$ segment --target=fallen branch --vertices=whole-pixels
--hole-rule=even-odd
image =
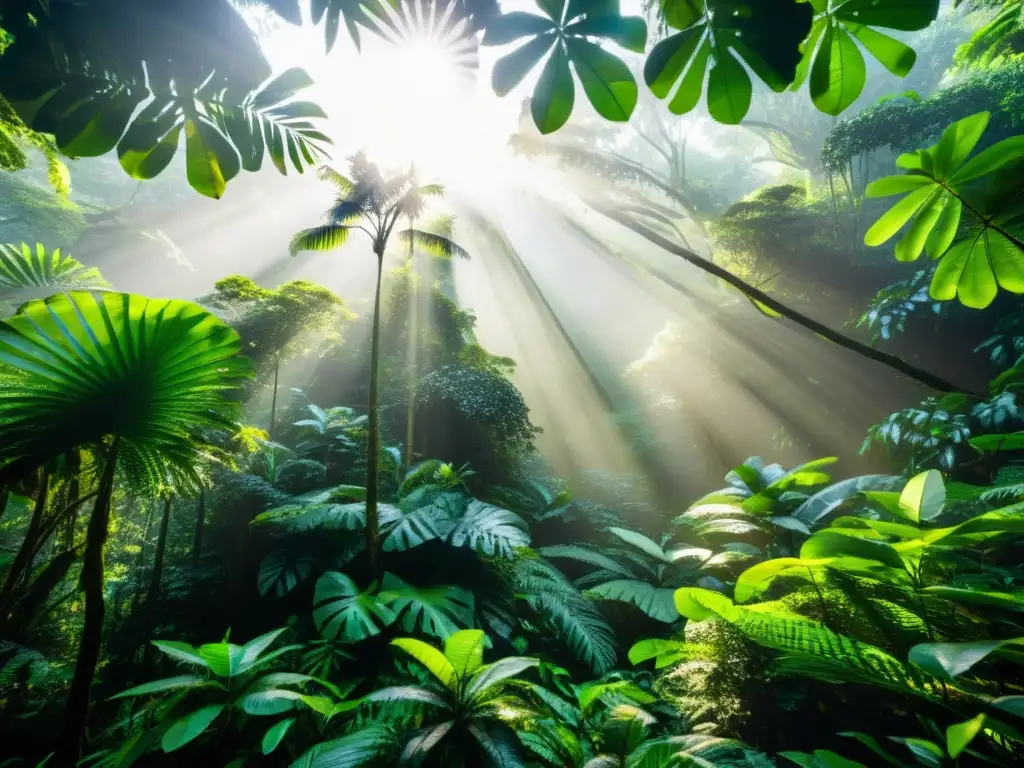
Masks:
[[[956,385],[938,375],[918,367],[894,355],[881,351],[845,335],[817,321],[782,303],[770,295],[747,283],[736,275],[666,238],[623,213],[595,200],[587,199],[586,203],[596,211],[640,235],[654,244],[733,286],[749,298],[831,342],[892,369],[930,388],[943,392],[959,392],[983,399],[988,398],[987,394]]]

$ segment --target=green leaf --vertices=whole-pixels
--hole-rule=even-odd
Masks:
[[[1006,434],[995,434],[983,435],[969,439],[969,444],[980,451],[987,452],[1012,451],[1024,449],[1024,432],[1017,432]]]
[[[176,154],[184,124],[173,111],[169,111],[165,116],[152,122],[144,122],[141,115],[130,127],[117,146],[119,160],[122,167],[132,178],[143,180],[155,178],[168,166]]]
[[[927,241],[941,217],[945,209],[946,201],[952,196],[936,187],[921,206],[916,215],[913,222],[904,235],[896,244],[894,254],[897,260],[901,262],[912,262],[919,258],[925,248]]]
[[[915,523],[935,519],[942,511],[946,498],[945,486],[941,475],[938,471],[933,469],[916,475],[909,481],[900,495],[899,506],[905,513],[905,517]]]
[[[393,745],[394,737],[393,732],[388,726],[371,724],[338,739],[317,744],[305,752],[292,764],[291,768],[356,768],[367,765],[380,758],[383,753]]]
[[[156,648],[177,661],[198,665],[207,668],[207,663],[200,654],[199,650],[188,644],[182,642],[172,641],[164,641],[156,640],[151,642]]]
[[[957,603],[998,607],[1011,611],[1024,612],[1024,590],[1004,591],[991,591],[967,589],[938,585],[932,585],[922,590],[926,595],[930,595]]]
[[[264,596],[273,591],[277,597],[282,597],[288,593],[311,574],[316,561],[313,557],[301,554],[292,550],[277,550],[266,557],[261,563],[258,578],[259,595]]]
[[[567,55],[563,46],[558,44],[543,69],[531,100],[531,114],[540,133],[547,134],[554,132],[564,125],[572,111],[574,100],[574,85]]]
[[[688,658],[691,654],[691,645],[681,640],[653,638],[639,641],[629,649],[628,656],[630,663],[636,665],[651,659],[655,659],[655,669],[662,669]]]
[[[812,100],[819,110],[831,115],[838,115],[853,103],[861,93],[866,81],[866,66],[862,55],[852,36],[841,26],[829,26],[825,31],[810,71],[809,83]]]
[[[955,173],[967,159],[980,139],[988,124],[991,113],[981,112],[969,116],[950,124],[943,132],[938,143],[928,151],[933,161],[934,176],[939,179],[946,179]]]
[[[868,560],[874,560],[896,570],[903,570],[904,564],[899,552],[891,545],[884,542],[871,540],[845,535],[836,529],[827,529],[816,533],[801,545],[800,560],[811,560],[838,557],[850,557]]]
[[[186,119],[184,127],[186,138],[186,167],[188,181],[195,190],[206,196],[219,200],[226,189],[226,183],[240,170],[240,159],[232,146],[215,127],[201,119],[197,120]]]
[[[933,181],[930,185],[921,187],[913,191],[894,205],[868,229],[864,237],[865,244],[871,246],[881,245],[895,235],[919,210],[935,191],[935,185]]]
[[[641,533],[618,527],[609,527],[607,531],[620,539],[642,551],[648,555],[662,561],[668,562],[667,555],[661,547],[649,538]]]
[[[451,663],[455,673],[460,678],[465,678],[477,670],[482,665],[483,649],[487,639],[485,634],[482,630],[472,629],[464,629],[452,634],[445,640],[444,649],[444,655]]]
[[[382,628],[393,623],[396,617],[394,612],[377,598],[373,587],[362,593],[348,575],[336,572],[327,572],[317,580],[314,597],[313,620],[322,637],[329,639],[340,639],[347,642],[356,642],[380,633]]]
[[[910,649],[909,661],[937,677],[950,680],[969,671],[972,667],[992,653],[1007,645],[1024,645],[1024,638],[984,641],[975,641],[956,643],[926,643],[916,645]]]
[[[865,193],[866,198],[877,198],[906,193],[922,187],[934,185],[934,180],[927,176],[910,174],[883,177],[869,183],[866,188]]]
[[[873,57],[883,65],[889,72],[900,77],[905,77],[912,69],[916,61],[917,55],[913,49],[896,39],[863,25],[847,23],[846,27]],[[920,96],[913,91],[907,91],[899,96],[920,102]]]
[[[97,157],[113,150],[122,136],[136,108],[149,95],[143,88],[135,91],[120,88],[112,93],[105,94],[102,98],[85,102],[63,118],[55,133],[55,140],[62,152],[70,157]]]
[[[800,520],[794,517],[788,516],[778,516],[770,518],[770,521],[773,525],[802,533],[809,536],[811,532],[810,528]]]
[[[529,669],[536,668],[539,663],[538,659],[526,657],[506,657],[496,662],[478,667],[472,674],[471,678],[466,686],[466,697],[485,698],[493,687]]]
[[[437,648],[422,641],[412,638],[397,638],[390,643],[406,652],[419,662],[447,688],[452,691],[457,684],[457,672],[451,661]]]
[[[820,563],[811,563],[804,559],[791,558],[776,558],[759,563],[743,571],[737,579],[734,590],[734,598],[737,603],[745,603],[762,594],[776,578],[785,576],[809,580],[811,576],[810,568],[819,567]]]
[[[962,165],[949,179],[949,184],[958,185],[969,182],[1000,169],[1024,158],[1024,135],[1018,135],[1003,140],[983,150]]]
[[[949,194],[945,194],[941,197],[945,201],[940,217],[933,227],[926,241],[926,249],[930,258],[937,259],[943,256],[951,246],[956,236],[961,219],[963,206],[960,200]]]
[[[722,51],[711,68],[708,79],[707,104],[710,115],[720,123],[734,125],[741,121],[749,109],[752,96],[752,84],[742,64],[729,51]]]
[[[495,62],[492,71],[492,86],[494,91],[499,97],[503,97],[519,84],[530,70],[541,61],[557,42],[555,36],[549,35],[535,38],[518,49]]]
[[[420,730],[411,738],[407,741],[398,759],[398,765],[418,765],[423,762],[438,743],[445,737],[455,724],[451,719],[439,724],[431,725]]]
[[[1013,293],[1024,293],[1024,254],[1006,237],[988,228],[984,228],[956,243],[946,252],[934,274],[930,288],[931,297],[942,302],[957,297],[963,305],[971,308],[984,309],[993,301],[998,291],[997,285]]]
[[[538,35],[556,30],[556,24],[549,19],[535,14],[518,11],[514,11],[496,16],[487,26],[481,44],[487,46],[508,44],[523,37]]]
[[[608,120],[622,122],[628,120],[636,105],[638,94],[636,83],[627,65],[616,57],[594,44],[582,39],[569,39],[567,43],[568,54],[578,77],[591,104],[600,115]]]
[[[244,652],[242,647],[226,642],[205,644],[199,648],[199,653],[212,673],[220,677],[230,678],[242,672],[242,665],[244,657]]]
[[[452,546],[459,547],[466,546],[480,554],[495,557],[512,558],[518,548],[529,546],[530,538],[525,521],[513,512],[478,500],[472,499],[453,529],[448,539]]]
[[[652,92],[661,99],[668,96],[674,84],[682,78],[681,84],[669,106],[674,113],[681,114],[693,108],[699,100],[708,58],[713,55],[715,64],[711,69],[708,86],[708,107],[713,117],[731,123],[739,123],[749,107],[752,84],[741,60],[774,91],[783,91],[793,80],[802,55],[799,47],[811,29],[812,11],[808,3],[795,3],[784,0],[763,0],[759,3],[736,6],[724,0],[708,0],[699,6],[676,2],[670,14],[679,22],[692,21],[682,31],[658,43],[652,50],[645,64],[644,77]]]
[[[567,36],[582,37],[599,37],[611,40],[626,49],[638,53],[644,53],[646,45],[647,33],[646,23],[642,17],[623,17],[615,13],[599,16],[589,15],[585,18],[566,26],[564,31]]]
[[[186,745],[202,734],[213,722],[224,709],[224,705],[216,704],[203,707],[188,714],[178,719],[164,734],[161,741],[161,746],[164,752],[172,752]]]
[[[405,583],[390,573],[385,573],[379,598],[396,614],[398,624],[407,632],[421,632],[443,639],[458,631],[460,625],[469,625],[473,622],[474,604],[473,593],[467,590],[450,586],[415,588]]]
[[[274,725],[266,732],[261,741],[261,750],[263,755],[269,755],[278,747],[290,728],[295,722],[295,718],[289,718],[279,722]]]
[[[188,689],[214,685],[216,684],[203,677],[191,675],[182,675],[154,681],[130,688],[111,697],[111,699],[123,698],[161,693],[172,690]]]
[[[585,594],[589,597],[627,602],[631,603],[655,620],[671,624],[678,619],[673,602],[673,590],[669,588],[656,587],[644,581],[622,579],[609,581],[587,590]]]
[[[969,720],[949,726],[946,731],[946,739],[947,751],[950,757],[956,759],[983,729],[985,725],[986,718],[985,714],[980,714]]]

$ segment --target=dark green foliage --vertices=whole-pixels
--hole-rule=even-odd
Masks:
[[[822,166],[826,173],[838,176],[859,155],[886,149],[898,154],[925,144],[938,135],[951,123],[983,110],[992,111],[990,127],[978,148],[982,149],[1020,131],[1024,104],[1024,61],[1011,59],[990,68],[983,68],[969,71],[958,80],[924,100],[893,100],[874,106],[838,123],[826,140],[822,152]]]
[[[471,463],[481,471],[494,471],[494,466],[483,466],[481,457],[493,456],[492,461],[507,463],[531,451],[537,430],[530,422],[528,409],[520,393],[511,382],[499,372],[449,364],[421,378],[417,394],[416,419],[421,426],[419,434],[423,443],[416,446],[423,454],[443,456],[455,463]]]
[[[326,469],[324,465],[317,461],[306,459],[285,461],[277,469],[274,482],[275,487],[290,495],[305,493],[322,485],[326,478]]]

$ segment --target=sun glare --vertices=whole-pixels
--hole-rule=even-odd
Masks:
[[[496,98],[490,88],[490,73],[480,66],[477,42],[467,30],[464,21],[453,18],[453,7],[429,0],[403,3],[381,27],[381,35],[361,33],[361,53],[343,36],[331,55],[323,56],[323,30],[306,25],[301,28],[280,28],[261,40],[276,69],[302,65],[314,77],[317,101],[329,112],[328,132],[336,144],[331,156],[341,162],[350,153],[361,148],[382,166],[398,168],[414,165],[421,173],[442,180],[448,187],[469,187],[499,172],[497,165],[505,159],[508,136],[515,130],[518,104]]]

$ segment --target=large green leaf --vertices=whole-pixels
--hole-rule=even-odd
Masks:
[[[192,675],[182,675],[154,681],[130,688],[111,697],[113,699],[149,695],[156,693],[162,693],[174,690],[190,689],[218,684],[206,678]]]
[[[371,724],[341,738],[317,744],[305,752],[292,764],[291,768],[357,768],[368,765],[377,760],[393,746],[393,731],[385,725]]]
[[[432,540],[446,538],[453,530],[456,525],[456,520],[466,507],[465,497],[459,493],[438,493],[425,505],[409,510],[405,499],[399,506],[400,514],[398,518],[385,534],[382,549],[388,552],[402,552]]]
[[[457,683],[458,675],[454,666],[444,653],[431,645],[415,638],[397,638],[390,643],[409,654],[421,664],[443,684],[450,690],[454,690]]]
[[[652,557],[665,562],[671,562],[663,548],[648,537],[640,533],[627,529],[616,527],[610,527],[608,531],[620,539],[626,542]]]
[[[18,315],[0,321],[0,364],[21,372],[0,391],[0,421],[5,439],[0,450],[0,466],[22,458],[37,462],[82,445],[94,445],[105,436],[118,435],[123,456],[132,457],[131,469],[159,484],[171,476],[194,476],[199,460],[199,448],[193,437],[201,429],[236,431],[232,419],[240,406],[224,397],[253,372],[248,359],[239,356],[242,341],[232,328],[198,305],[183,301],[150,299],[130,294],[74,292],[27,303]]]
[[[468,505],[449,535],[449,540],[452,545],[458,547],[466,546],[483,555],[510,558],[514,556],[516,549],[529,546],[530,538],[525,521],[511,511],[474,499]]]
[[[1016,589],[1012,591],[978,590],[952,587],[941,585],[935,585],[923,588],[923,593],[947,600],[951,602],[972,605],[991,606],[1017,612],[1024,612],[1024,590]]]
[[[536,668],[539,663],[538,659],[526,657],[507,657],[493,663],[485,665],[476,669],[466,686],[465,696],[483,699],[494,693],[494,688],[510,678],[515,677],[528,669]]]
[[[817,108],[831,115],[838,115],[853,103],[862,91],[866,81],[866,67],[858,43],[888,70],[899,77],[907,76],[916,61],[916,55],[912,48],[875,28],[915,31],[927,28],[937,18],[940,0],[849,0],[832,4],[824,0],[809,0],[814,12],[814,23],[804,47],[804,53],[794,85],[799,86],[809,74],[811,96]]]
[[[444,655],[451,663],[455,673],[460,678],[466,678],[482,666],[483,648],[487,642],[486,634],[482,630],[474,629],[464,629],[452,634],[444,641]]]
[[[283,549],[272,552],[261,562],[258,577],[258,586],[260,595],[266,595],[273,591],[276,596],[281,597],[287,594],[310,575],[316,563],[315,558],[291,549]]]
[[[1024,142],[1002,142],[968,159],[985,131],[990,114],[982,111],[950,124],[934,146],[899,156],[897,165],[912,172],[909,176],[884,178],[867,185],[867,197],[880,197],[908,193],[868,229],[864,242],[870,245],[885,243],[909,223],[894,252],[899,261],[914,261],[926,250],[931,258],[941,260],[932,279],[930,293],[933,299],[944,301],[958,297],[964,305],[979,309],[991,304],[1000,287],[1014,293],[1024,293],[1024,256],[1020,244],[1024,231],[1012,206],[1004,211],[1007,195],[1002,186],[1004,175],[1014,190],[1021,185],[1015,173],[1000,174],[1000,169],[1024,159]],[[991,172],[990,191],[985,201],[969,203],[963,186]],[[960,226],[964,210],[971,212],[967,227]]]
[[[361,591],[348,575],[336,572],[329,572],[318,578],[314,596],[313,619],[317,629],[324,638],[355,642],[380,633],[381,629],[393,623],[396,618],[394,611],[378,598],[375,584],[365,592]]]
[[[912,663],[927,671],[934,676],[951,680],[967,672],[975,665],[991,654],[1009,645],[1024,646],[1024,638],[1002,640],[988,640],[953,643],[926,643],[917,645],[910,649],[909,659]]]
[[[644,581],[620,579],[607,582],[587,590],[585,595],[606,600],[614,600],[632,603],[652,618],[667,623],[672,623],[679,619],[673,604],[673,589],[655,586]]]
[[[946,499],[946,490],[941,474],[936,470],[928,470],[911,478],[901,493],[899,500],[899,507],[906,513],[906,517],[915,523],[934,519],[941,513]]]
[[[692,655],[692,645],[682,640],[653,638],[639,641],[629,649],[628,656],[630,663],[636,665],[651,659],[655,659],[655,668],[660,669],[671,666],[687,658]]]
[[[663,40],[651,50],[644,67],[645,81],[658,98],[668,98],[677,82],[679,86],[669,103],[670,110],[677,114],[688,112],[698,104],[709,60],[715,58],[708,84],[708,106],[712,116],[719,121],[732,124],[740,122],[749,108],[752,84],[742,61],[774,91],[781,92],[794,80],[801,57],[800,46],[811,28],[813,14],[809,3],[795,3],[790,0],[762,0],[758,2],[736,2],[732,0],[699,0],[673,3],[673,11],[667,18],[682,31]]]
[[[261,750],[263,755],[269,755],[278,747],[291,727],[295,723],[295,718],[287,718],[275,724],[266,732],[261,741]]]
[[[538,129],[544,134],[558,130],[569,119],[575,98],[574,70],[590,102],[596,111],[608,120],[628,121],[637,101],[637,86],[629,67],[620,59],[602,48],[594,39],[604,39],[636,52],[643,52],[646,40],[646,24],[641,17],[620,17],[616,9],[584,4],[550,5],[537,0],[545,16],[518,11],[497,16],[487,25],[482,45],[504,45],[529,38],[527,42],[495,62],[492,74],[493,89],[500,96],[506,95],[521,82],[530,70],[547,58],[531,99],[531,114]]]
[[[445,737],[455,724],[452,719],[438,724],[430,725],[416,732],[406,743],[399,757],[399,765],[405,765],[416,766],[422,763],[438,743]]]
[[[406,631],[412,633],[420,632],[444,639],[473,621],[474,607],[473,593],[465,589],[452,586],[413,587],[387,572],[383,577],[379,601],[385,604],[396,614],[398,624]]]
[[[892,546],[885,542],[847,535],[845,531],[838,529],[827,529],[814,534],[800,548],[800,559],[807,560],[842,557],[849,557],[877,561],[895,570],[903,570],[904,563],[900,553]]]
[[[20,304],[67,290],[102,290],[110,287],[95,267],[87,267],[67,254],[62,254],[60,249],[48,250],[38,242],[34,249],[24,242],[19,245],[11,244],[0,244],[0,312],[6,314],[14,312]]]
[[[208,728],[224,709],[224,704],[215,704],[202,707],[180,718],[169,727],[162,737],[161,746],[165,752],[172,752],[186,745],[202,734]]]

